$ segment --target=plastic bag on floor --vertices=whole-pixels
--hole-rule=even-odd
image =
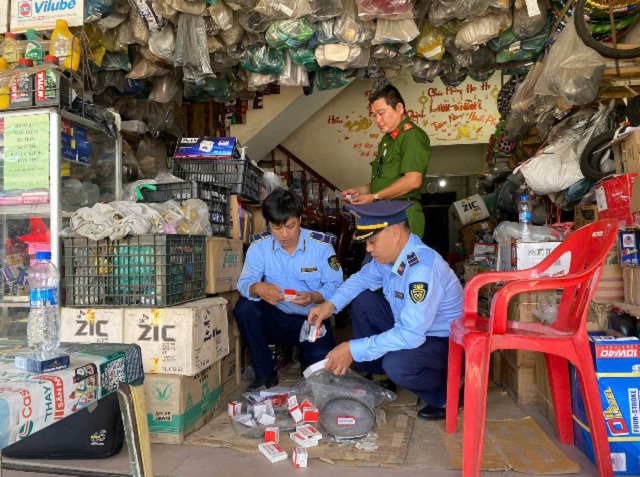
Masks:
[[[413,19],[395,20],[378,19],[376,23],[376,32],[374,37],[371,41],[372,45],[384,43],[407,43],[418,37],[419,33],[420,33]]]
[[[263,74],[274,74],[278,75],[283,72],[285,61],[284,52],[267,46],[268,45],[261,45],[248,48],[246,54],[246,58],[242,66],[248,71]]]
[[[533,37],[539,33],[544,27],[547,22],[547,16],[548,4],[547,0],[536,0],[537,11],[531,12],[526,3],[526,0],[516,0],[514,6],[513,21],[513,25],[512,29],[515,36],[520,39]],[[531,17],[530,13],[537,13]]]
[[[344,0],[343,5],[343,12],[336,20],[334,28],[334,33],[339,40],[346,43],[360,44],[365,43],[373,39],[375,35],[375,23],[372,21],[363,21],[358,17],[356,7],[356,0]]]
[[[445,52],[445,48],[444,43],[445,35],[443,31],[427,22],[423,22],[420,31],[417,47],[417,55],[428,60],[440,60]]]
[[[308,73],[300,66],[293,61],[291,56],[287,53],[285,65],[283,72],[278,78],[278,83],[283,86],[309,86],[309,80]]]
[[[561,97],[569,105],[580,105],[587,104],[594,100],[597,95],[605,67],[605,62],[599,54],[585,45],[578,36],[572,19],[570,19],[565,28],[558,37],[544,61],[544,68],[541,79],[536,85],[534,90],[536,94]]]
[[[315,30],[313,23],[307,17],[291,20],[277,20],[269,27],[266,33],[266,41],[269,46],[276,48],[298,47],[304,43],[314,34]]]
[[[392,20],[409,19],[413,18],[413,14],[414,0],[357,0],[358,15],[362,20],[367,21],[375,19],[383,19]]]
[[[325,20],[339,16],[343,11],[341,0],[310,0],[311,18],[315,21],[320,21]]]
[[[311,14],[311,9],[309,4],[309,0],[259,0],[254,10],[267,17],[273,19],[294,19],[303,17]]]

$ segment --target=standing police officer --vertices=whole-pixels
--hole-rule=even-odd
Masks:
[[[263,201],[262,212],[272,231],[252,236],[238,285],[241,296],[233,312],[243,339],[249,346],[256,377],[248,389],[256,389],[262,386],[269,388],[278,384],[278,376],[269,347],[269,343],[296,345],[299,351],[299,361],[303,369],[324,358],[336,344],[329,325],[326,335],[314,342],[300,341],[301,328],[313,304],[323,303],[343,282],[343,274],[329,236],[301,228],[300,219],[303,209],[302,201],[295,193],[277,188]],[[283,292],[286,288],[297,291],[294,301],[286,301]]]
[[[425,219],[420,202],[420,193],[431,155],[429,138],[425,131],[409,119],[406,113],[404,100],[395,86],[388,85],[373,92],[369,98],[371,110],[375,117],[375,122],[384,136],[379,144],[376,158],[372,163],[371,183],[346,190],[343,193],[352,195],[351,204],[366,204],[387,199],[410,201],[410,207],[406,213],[411,231],[421,239],[424,235]]]
[[[328,361],[324,368],[343,375],[355,360],[357,370],[387,375],[394,383],[411,391],[428,404],[417,413],[420,418],[430,420],[444,419],[445,414],[448,353],[450,322],[462,314],[462,286],[454,273],[440,255],[422,243],[420,239],[409,230],[405,210],[411,206],[407,202],[383,201],[371,204],[346,206],[356,217],[355,240],[366,240],[366,247],[373,260],[352,276],[324,303],[311,309],[308,319],[317,326],[334,312],[338,312],[351,302],[354,339],[338,346],[327,355]],[[383,289],[384,297],[373,291]]]

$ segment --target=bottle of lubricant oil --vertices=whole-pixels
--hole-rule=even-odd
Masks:
[[[33,74],[20,71],[23,69],[28,69],[33,67],[33,63],[30,59],[20,58],[18,64],[14,70],[15,74],[10,84],[10,104],[11,108],[20,108],[33,106]]]
[[[35,74],[35,87],[34,102],[36,106],[59,105],[59,93],[58,82],[59,78],[58,74],[55,70],[59,63],[58,58],[48,54],[44,59],[44,63],[40,66],[44,68]]]

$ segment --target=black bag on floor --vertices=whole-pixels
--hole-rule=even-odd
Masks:
[[[21,459],[96,459],[109,457],[120,452],[124,442],[124,431],[117,394],[114,392],[97,401],[97,406],[90,413],[89,408],[85,408],[30,436],[9,446],[2,450],[2,457]]]

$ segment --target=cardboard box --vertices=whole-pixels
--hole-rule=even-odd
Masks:
[[[622,268],[619,260],[618,247],[614,245],[606,257],[602,274],[600,280],[597,285],[592,301],[598,303],[608,303],[624,301],[624,288],[622,272]]]
[[[183,137],[179,141],[174,154],[174,158],[191,159],[232,159],[237,160],[241,159],[238,141],[236,137],[213,137],[187,138]]]
[[[470,255],[475,253],[474,248],[475,243],[482,240],[482,235],[487,234],[491,234],[499,222],[495,219],[485,220],[464,226],[459,229],[459,234],[464,246],[465,252]]]
[[[508,306],[508,319],[521,322],[535,322],[542,321],[539,317],[546,313],[553,313],[555,308],[559,305],[562,295],[562,290],[551,291],[529,292],[522,293],[512,298]]]
[[[249,205],[239,200],[237,195],[230,196],[230,215],[231,229],[230,237],[234,239],[242,240],[245,244],[249,244],[251,235],[259,234],[267,231],[267,225],[266,220],[263,215],[261,205]]]
[[[8,2],[3,0],[0,4],[0,34],[3,34],[9,30],[9,15]]]
[[[458,230],[465,225],[487,219],[491,216],[481,196],[477,194],[455,202],[450,206],[449,213],[453,222],[456,226]]]
[[[520,270],[531,268],[540,263],[558,247],[563,242],[551,241],[549,242],[521,242],[503,243],[499,244],[497,264],[499,271]],[[564,254],[546,273],[550,276],[557,276],[566,274],[569,269],[571,259],[570,254]]]
[[[231,291],[229,292],[222,292],[215,295],[222,298],[227,301],[226,309],[229,328],[229,334],[230,338],[237,336],[241,336],[238,328],[237,323],[233,314],[233,310],[240,297],[239,291]]]
[[[229,353],[228,323],[226,313],[226,300],[216,297],[211,297],[178,306],[160,309],[125,309],[125,342],[138,344],[142,349],[144,373],[156,373],[192,376],[214,364]]]
[[[229,354],[220,360],[218,365],[222,388],[222,393],[226,396],[236,389],[241,383],[241,368],[240,357],[241,349],[240,336],[230,337],[230,345]]]
[[[205,292],[208,294],[212,294],[237,290],[237,282],[240,276],[243,265],[243,243],[239,240],[217,237],[213,237],[207,240],[206,261],[206,280],[207,282]]]
[[[598,220],[598,212],[597,205],[588,205],[584,206],[580,205],[576,205],[574,209],[574,224],[573,229],[576,230],[590,223],[594,222]]]
[[[609,145],[613,148],[615,166],[617,174],[640,173],[640,131],[635,131],[630,134],[624,135],[610,142]]]
[[[619,262],[623,267],[624,265],[635,266],[640,265],[640,235],[637,230],[619,230],[618,233],[617,247],[619,251]]]
[[[613,177],[600,183],[596,189],[596,196],[599,219],[614,218],[620,220],[622,227],[629,227],[640,223],[640,214],[632,210],[632,194],[634,179],[638,176],[637,172]],[[633,206],[639,205],[635,200]],[[640,196],[637,201],[640,202]]]
[[[600,395],[615,475],[640,475],[640,470],[640,375],[640,341],[636,338],[615,338],[608,336],[592,336],[590,339]],[[588,421],[575,368],[571,366],[571,389],[575,444],[595,464],[593,450]]]
[[[62,342],[97,343],[124,343],[124,308],[76,308],[62,307],[61,310],[60,338]]]
[[[158,374],[149,374],[145,376],[144,384],[148,421],[150,439],[152,443],[180,444],[189,435],[204,426],[206,422],[212,418],[219,401],[221,390],[217,364],[207,368],[193,376],[181,376]]]
[[[535,356],[535,376],[537,391],[537,403],[538,407],[551,423],[556,428],[555,410],[554,412],[553,402],[544,354],[538,352]]]
[[[10,15],[10,31],[15,33],[24,32],[29,29],[35,29],[39,31],[55,29],[57,19],[65,19],[70,27],[79,26],[83,26],[84,12],[84,2],[79,0],[11,0]],[[0,3],[8,3],[8,0],[2,0]]]
[[[624,294],[624,302],[633,305],[640,305],[640,267],[620,267],[623,272]]]
[[[509,359],[509,355],[502,350],[501,353],[501,379],[502,385],[512,396],[518,402],[524,404],[537,404],[537,390],[535,382],[535,371],[534,367],[517,367],[516,364]]]

